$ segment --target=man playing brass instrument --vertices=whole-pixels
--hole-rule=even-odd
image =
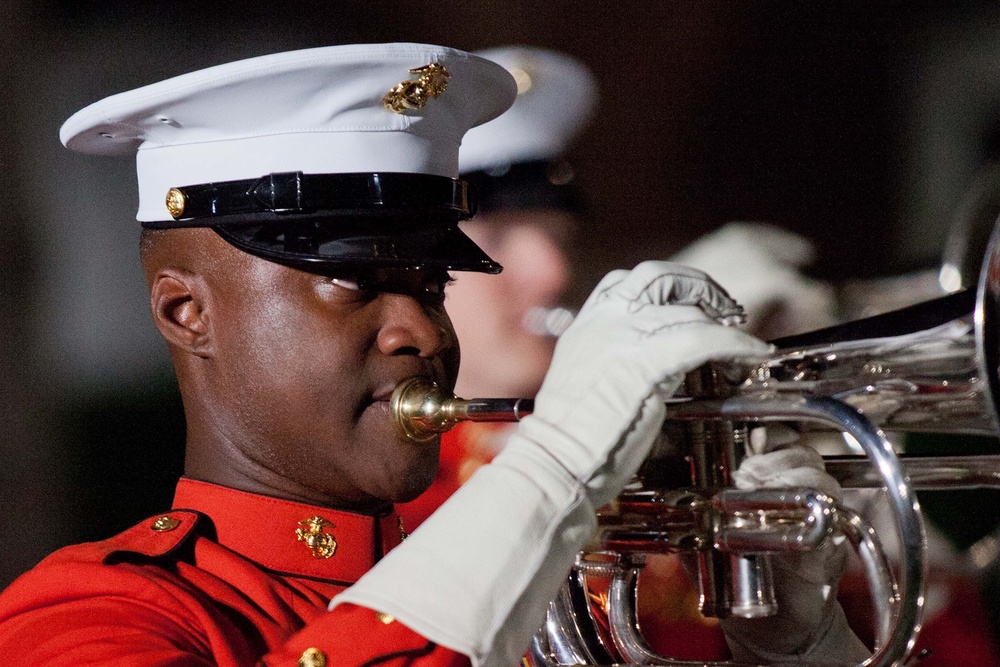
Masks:
[[[181,388],[187,420],[187,459],[172,509],[103,542],[68,547],[51,556],[0,595],[0,653],[9,664],[248,665],[516,665],[580,547],[595,529],[595,509],[615,498],[647,453],[663,419],[664,405],[685,372],[708,360],[761,356],[769,346],[722,322],[740,308],[704,274],[660,261],[607,275],[560,341],[531,418],[524,421],[503,451],[407,540],[391,505],[414,498],[431,482],[437,463],[437,442],[418,447],[393,432],[387,409],[390,393],[401,381],[418,376],[451,388],[458,369],[458,345],[442,305],[449,271],[496,271],[500,269],[455,226],[474,206],[456,174],[458,145],[464,131],[501,113],[515,94],[513,80],[499,66],[452,49],[412,44],[343,46],[272,55],[200,71],[103,100],[74,115],[63,127],[64,144],[87,153],[137,154],[143,260],[155,323],[168,343]],[[828,576],[807,580],[815,568],[803,567],[785,590],[797,593],[785,615],[732,629],[740,654],[851,664],[867,655],[833,607]],[[782,474],[824,481],[815,461],[793,459]],[[750,483],[766,485],[777,468],[759,457]]]

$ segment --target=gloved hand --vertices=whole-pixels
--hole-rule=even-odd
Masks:
[[[806,277],[800,270],[815,259],[814,247],[807,239],[786,230],[765,223],[731,222],[697,240],[670,259],[706,272],[728,290],[746,309],[749,330],[765,338],[771,338],[821,328],[835,323],[836,304],[834,291],[828,284]]]
[[[848,545],[841,539],[828,541],[816,551],[771,555],[778,612],[774,616],[756,619],[731,618],[722,620],[721,624],[735,661],[753,664],[786,665],[810,664],[831,665],[857,665],[872,655],[849,627],[843,611],[836,599],[839,582],[848,565]],[[753,430],[749,439],[749,454],[733,477],[737,487],[743,489],[809,486],[835,497],[842,491],[837,481],[825,472],[821,455],[811,448],[798,443],[798,437],[791,429],[777,425]]]
[[[388,613],[431,640],[472,657],[473,664],[509,667],[520,659],[580,549],[596,528],[595,508],[614,498],[637,470],[658,431],[665,412],[663,401],[677,388],[684,373],[710,359],[765,356],[770,347],[736,329],[718,324],[716,320],[736,315],[740,309],[716,284],[699,272],[665,262],[647,262],[630,272],[614,271],[601,282],[556,346],[553,362],[535,402],[535,414],[521,422],[502,453],[481,469],[439,510],[359,582],[333,600],[333,605],[348,601]]]
[[[510,450],[507,446],[502,462],[512,466],[525,457],[555,458],[572,477],[582,482],[592,504],[597,508],[615,498],[645,458],[665,415],[664,401],[674,393],[686,372],[710,360],[767,355],[769,347],[736,329],[716,323],[738,319],[743,312],[726,293],[699,271],[665,262],[645,262],[631,272],[617,271],[605,277],[588,299],[574,323],[559,340],[550,369],[536,398],[533,418],[523,423],[519,434],[536,446]]]

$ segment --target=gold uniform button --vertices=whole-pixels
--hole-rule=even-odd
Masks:
[[[388,625],[394,622],[395,620],[394,616],[386,613],[380,612],[376,612],[376,617],[382,624]]]
[[[297,663],[298,667],[326,667],[327,663],[327,658],[324,652],[316,648],[307,648],[302,654]]]
[[[151,526],[151,530],[158,532],[168,532],[177,528],[181,522],[180,520],[168,515],[164,515],[156,519]]]
[[[171,188],[167,193],[165,200],[166,207],[171,216],[175,219],[179,219],[184,213],[186,206],[186,197],[182,191],[177,188]]]

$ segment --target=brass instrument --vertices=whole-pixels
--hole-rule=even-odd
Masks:
[[[394,390],[390,400],[390,414],[399,432],[408,439],[419,443],[428,442],[441,433],[448,431],[461,421],[492,422],[516,422],[533,411],[533,400],[524,398],[509,399],[497,398],[475,399],[470,400],[458,398],[444,390],[435,383],[421,378],[412,378],[399,384]]]
[[[707,615],[755,617],[773,613],[775,606],[768,554],[813,549],[834,534],[844,535],[855,548],[870,578],[872,599],[878,614],[875,652],[864,666],[905,665],[919,630],[926,562],[923,524],[914,489],[1000,487],[1000,455],[901,458],[882,431],[997,434],[1000,387],[1000,249],[995,228],[976,287],[895,312],[777,341],[778,352],[759,365],[711,364],[688,374],[683,388],[669,403],[664,432],[672,450],[655,452],[644,464],[637,478],[613,504],[598,511],[599,530],[550,609],[545,626],[534,639],[530,657],[538,667],[569,665],[707,665],[659,656],[643,641],[635,616],[636,583],[645,553],[681,553],[698,567],[702,612]],[[857,514],[814,489],[740,491],[731,487],[730,474],[738,467],[749,425],[775,421],[804,421],[850,435],[866,455],[826,458],[827,470],[846,487],[882,487],[893,510],[900,544],[897,566],[890,563],[870,526]],[[531,402],[519,399],[455,399],[424,383],[401,384],[391,406],[400,429],[415,441],[426,441],[464,419],[514,421],[531,412]],[[588,576],[610,578],[609,633],[595,623],[586,593]]]

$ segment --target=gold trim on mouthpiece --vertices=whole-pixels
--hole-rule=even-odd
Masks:
[[[412,378],[399,383],[390,399],[390,415],[400,436],[418,443],[431,442],[436,435],[448,431],[462,421],[493,422],[515,422],[530,414],[533,409],[533,400],[521,398],[508,399],[502,398],[463,399],[456,397],[432,381],[421,378]]]
[[[455,397],[435,383],[421,378],[412,378],[399,384],[394,391],[390,400],[390,411],[399,432],[407,438],[419,443],[430,442],[438,435],[451,429],[458,421],[452,414]]]

